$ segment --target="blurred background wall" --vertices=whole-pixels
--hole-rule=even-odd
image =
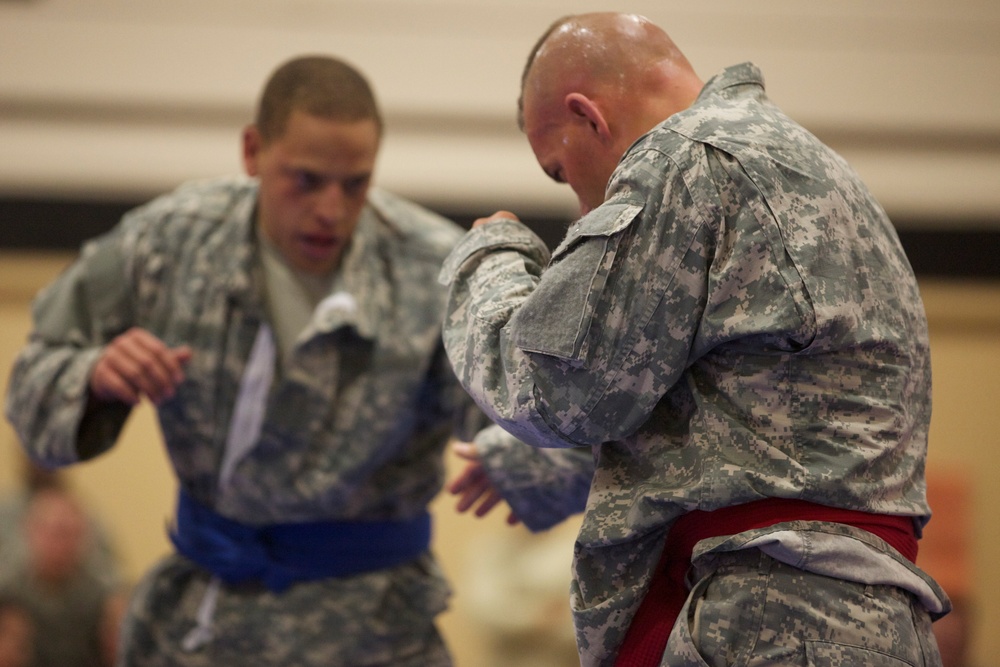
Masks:
[[[992,0],[847,0],[819,4],[790,0],[617,1],[547,0],[175,0],[159,3],[122,0],[0,0],[0,384],[29,328],[29,299],[71,260],[79,242],[113,225],[122,211],[185,180],[239,170],[239,131],[249,120],[259,87],[275,65],[291,55],[326,51],[352,61],[368,74],[382,103],[388,125],[377,182],[465,222],[503,207],[519,214],[550,240],[557,240],[576,207],[568,188],[552,185],[537,166],[513,119],[521,67],[532,44],[552,21],[565,13],[601,9],[637,11],[666,27],[705,79],[727,65],[750,59],[762,67],[772,99],[845,156],[862,174],[893,218],[921,281],[931,324],[935,386],[930,472],[962,479],[963,503],[943,503],[936,525],[967,525],[967,539],[942,538],[947,548],[935,548],[935,521],[928,530],[928,567],[962,575],[952,586],[973,601],[971,649],[975,664],[988,665],[1000,649],[1000,600],[986,593],[1000,589],[999,485],[992,480],[1000,459],[1000,260],[1000,6]],[[502,516],[480,521],[454,515],[450,497],[438,502],[437,549],[458,591],[444,624],[461,667],[530,663],[525,656],[507,664],[493,647],[542,645],[566,655],[568,566],[574,525],[538,539],[502,525]],[[150,410],[135,413],[117,450],[71,471],[71,479],[115,537],[128,573],[135,577],[168,548],[164,527],[172,511],[174,488]],[[7,422],[0,424],[0,490],[16,486],[17,444]]]

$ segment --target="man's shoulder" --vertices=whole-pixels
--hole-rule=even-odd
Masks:
[[[234,205],[256,198],[257,185],[255,180],[240,175],[206,179],[194,180],[183,183],[170,192],[160,195],[134,211],[148,218],[155,219],[167,217],[194,220],[216,220],[224,218]]]
[[[773,145],[808,142],[812,140],[802,126],[786,114],[767,97],[763,75],[757,66],[751,63],[744,63],[728,68],[709,81],[694,104],[668,118],[659,127],[659,142],[674,141],[701,151],[700,145],[711,145],[736,155],[751,147],[758,151]]]
[[[255,180],[244,177],[233,176],[226,177],[187,181],[172,191],[158,196],[144,204],[129,211],[122,220],[124,234],[138,238],[157,238],[159,244],[178,240],[227,234],[232,227],[241,227],[232,232],[242,236],[242,228],[250,219],[256,200],[257,185]]]
[[[464,233],[463,229],[453,221],[413,201],[379,188],[372,188],[368,197],[369,207],[396,239],[400,240],[407,249],[443,258],[454,246]]]

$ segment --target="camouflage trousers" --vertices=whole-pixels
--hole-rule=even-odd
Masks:
[[[761,667],[766,666],[851,667],[940,667],[941,660],[931,628],[931,617],[918,600],[907,591],[893,586],[866,585],[807,572],[783,563],[753,548],[719,555],[711,572],[697,572],[698,579],[669,637],[661,667]]]
[[[259,585],[220,586],[214,596],[212,578],[181,557],[173,556],[162,561],[137,584],[121,633],[116,667],[452,667],[452,660],[433,619],[443,600],[426,599],[419,565],[407,566],[410,580],[394,581],[374,589],[361,577],[308,583],[276,594]]]

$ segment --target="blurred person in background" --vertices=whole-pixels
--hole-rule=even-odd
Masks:
[[[30,612],[19,602],[8,597],[0,596],[0,667],[30,667],[34,658],[34,643],[35,627]]]
[[[121,605],[119,601],[126,594],[120,588],[111,587],[88,568],[85,561],[92,539],[87,515],[78,500],[67,489],[52,486],[35,491],[25,511],[22,528],[27,557],[18,565],[0,573],[0,593],[16,601],[29,612],[34,630],[34,657],[30,664],[34,667],[111,667],[114,656],[107,653],[106,646],[117,644]]]
[[[26,511],[34,494],[40,490],[52,488],[69,491],[69,483],[62,471],[41,466],[23,454],[19,457],[20,487],[0,499],[0,572],[19,567],[27,557],[27,546],[24,539],[23,523]],[[89,538],[87,542],[84,564],[91,574],[106,584],[110,588],[127,586],[111,536],[102,522],[88,510],[87,517]]]

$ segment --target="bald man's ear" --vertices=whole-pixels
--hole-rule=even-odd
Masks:
[[[572,116],[588,124],[601,141],[608,142],[612,140],[610,129],[604,115],[594,101],[581,93],[569,93],[564,99],[565,106]]]

